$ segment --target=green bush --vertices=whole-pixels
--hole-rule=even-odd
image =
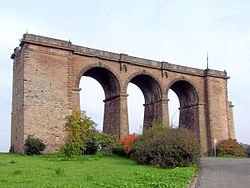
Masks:
[[[115,148],[111,151],[114,153],[122,157],[126,157],[129,158],[130,156],[130,154],[127,154],[124,150],[124,149],[123,145],[117,145],[119,146]]]
[[[249,158],[250,156],[250,145],[248,145],[245,151],[245,152]]]
[[[85,154],[94,154],[99,150],[97,149],[108,150],[112,151],[115,150],[118,146],[118,136],[116,135],[111,135],[101,132],[99,132],[95,129],[91,129],[88,134],[84,142],[86,149]]]
[[[118,136],[116,135],[110,135],[106,133],[102,133],[102,132],[98,134],[98,142],[101,148],[105,150],[105,148],[110,148],[111,150],[115,150],[119,147],[118,142]]]
[[[29,134],[25,141],[24,148],[25,154],[29,155],[40,154],[41,154],[42,150],[43,152],[45,148],[45,145],[42,140],[38,138],[34,138],[30,135]]]
[[[79,156],[82,155],[83,151],[82,144],[78,142],[72,141],[74,140],[68,140],[67,144],[65,146],[61,147],[61,152],[64,157],[69,158],[74,158]]]
[[[244,144],[242,145],[247,156],[250,157],[250,145],[246,144]]]
[[[181,128],[175,129],[171,129],[161,126],[156,125],[143,135],[139,138],[134,147],[135,152],[134,153],[134,160],[141,164],[148,165],[152,165],[156,167],[163,168],[175,167],[190,166],[198,162],[200,157],[200,145],[196,135],[187,129]]]
[[[15,146],[11,145],[9,151],[9,153],[14,153],[14,147]]]
[[[97,130],[95,129],[90,129],[87,136],[86,135],[86,139],[83,141],[85,145],[86,149],[84,154],[88,155],[89,154],[96,154],[97,150],[98,152],[99,146],[98,141],[97,137],[98,139],[98,134],[99,134]]]
[[[218,156],[223,156],[227,155],[239,157],[242,156],[246,156],[245,151],[244,153],[244,149],[242,145],[238,143],[236,139],[232,139],[230,138],[227,140],[223,140],[219,142],[216,148],[217,157]]]

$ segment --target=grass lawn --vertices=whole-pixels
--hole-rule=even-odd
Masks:
[[[84,157],[84,163],[82,159],[74,160],[65,160],[57,155],[55,154],[36,156],[25,156],[17,154],[0,154],[0,187],[70,187],[144,187],[179,187],[181,188],[186,187],[192,179],[197,168],[196,166],[182,168],[166,169],[159,169],[149,166],[144,166],[136,164],[134,161],[114,155],[110,155],[109,153],[99,153],[96,155],[89,155]]]

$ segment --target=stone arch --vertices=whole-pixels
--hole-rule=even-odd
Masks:
[[[163,93],[164,90],[162,85],[158,78],[156,76],[149,72],[145,70],[141,70],[143,71],[139,71],[134,73],[128,77],[122,87],[122,92],[125,93],[126,93],[128,85],[131,81],[134,78],[140,75],[146,75],[150,77],[155,80],[156,83],[158,84],[160,92],[160,97],[162,97]]]
[[[93,64],[85,67],[81,70],[77,76],[75,83],[75,85],[78,89],[80,81],[80,80],[82,76],[87,76],[91,77],[96,80],[100,83],[105,93],[104,108],[103,133],[104,132],[113,135],[115,134],[119,136],[120,136],[120,86],[120,82],[118,79],[118,77],[111,68],[107,66],[102,63],[96,63],[98,64]]]
[[[197,89],[196,85],[190,80],[184,77],[181,77],[177,78],[171,81],[168,85],[165,90],[165,93],[168,94],[169,90],[173,85],[174,84],[177,82],[182,81],[187,83],[191,85],[189,86],[192,86],[194,90],[192,91],[196,92],[194,94],[197,100],[196,99],[197,104],[199,103],[200,99],[200,94]]]
[[[179,125],[180,127],[184,127],[195,130],[198,134],[199,128],[199,94],[193,82],[183,77],[180,77],[171,81],[165,91],[168,95],[169,89],[171,89],[175,92],[178,97],[180,104],[180,109],[179,107],[180,112],[179,121]]]
[[[85,67],[81,69],[77,76],[76,77],[75,82],[74,84],[75,88],[79,88],[80,81],[82,76],[84,76],[85,73],[90,70],[96,68],[103,68],[101,69],[106,70],[108,71],[112,74],[114,79],[117,81],[117,85],[119,89],[118,88],[119,93],[114,93],[118,95],[119,95],[121,90],[119,77],[112,68],[106,65],[101,62],[93,64],[92,64]],[[97,81],[99,82],[98,79]],[[100,84],[102,85],[101,82]]]
[[[144,108],[145,106],[144,112],[144,116],[143,131],[144,131],[151,127],[153,122],[161,122],[162,120],[162,100],[163,92],[161,82],[152,74],[144,70],[135,73],[129,76],[125,83],[123,87],[123,92],[126,93],[128,85],[130,82],[138,86],[142,92],[144,96],[145,101]]]

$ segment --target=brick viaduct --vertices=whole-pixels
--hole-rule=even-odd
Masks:
[[[73,109],[79,109],[80,105],[79,92],[80,92],[79,83],[82,76],[88,76],[97,80],[102,86],[104,90],[105,96],[104,120],[103,131],[112,134],[117,134],[121,138],[127,135],[129,131],[127,105],[127,87],[130,82],[138,86],[141,90],[145,98],[144,111],[144,130],[151,126],[153,121],[162,122],[169,126],[168,101],[168,92],[171,88],[177,95],[180,102],[180,113],[179,126],[183,126],[188,128],[197,133],[200,140],[201,146],[202,154],[211,154],[214,139],[220,140],[231,138],[235,138],[232,105],[228,100],[227,89],[227,81],[228,77],[226,72],[208,69],[204,70],[171,64],[166,62],[162,62],[134,57],[124,54],[113,53],[74,45],[70,42],[29,34],[24,34],[19,47],[15,48],[14,52],[11,57],[14,61],[13,68],[13,89],[12,110],[11,143],[13,145],[15,152],[23,153],[23,146],[25,138],[29,135],[41,138],[45,143],[47,153],[59,151],[60,146],[64,144],[66,139],[65,133],[63,129],[65,121],[65,116],[71,114]]]

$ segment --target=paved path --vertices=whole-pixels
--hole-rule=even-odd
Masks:
[[[250,188],[250,159],[244,158],[202,158],[201,161],[201,170],[198,177],[195,187],[200,188]]]

